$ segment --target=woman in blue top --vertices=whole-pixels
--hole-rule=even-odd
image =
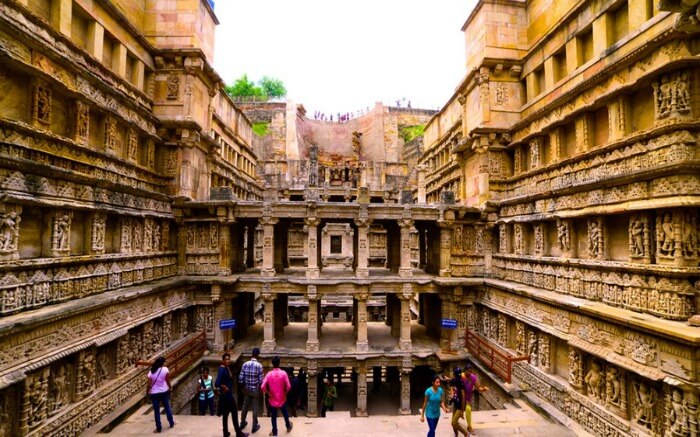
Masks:
[[[441,378],[436,375],[432,381],[432,386],[426,389],[425,394],[424,402],[422,407],[420,420],[424,423],[426,416],[428,421],[429,431],[426,437],[434,437],[437,425],[440,415],[440,407],[446,412],[449,412],[444,402],[444,392],[441,386]]]

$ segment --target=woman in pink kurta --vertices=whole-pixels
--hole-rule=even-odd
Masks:
[[[262,383],[261,390],[269,395],[270,412],[272,427],[272,432],[268,435],[273,436],[277,436],[277,410],[280,409],[285,421],[287,432],[291,431],[293,426],[289,419],[286,401],[287,392],[291,389],[291,385],[288,376],[284,371],[280,369],[280,358],[276,355],[272,360],[273,369],[266,374]]]

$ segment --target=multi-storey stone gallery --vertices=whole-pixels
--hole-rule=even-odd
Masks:
[[[360,116],[340,123],[312,119],[293,102],[234,104],[213,67],[215,12],[207,0],[0,0],[0,435],[70,435],[107,428],[145,400],[145,369],[138,364],[165,354],[173,374],[175,410],[186,414],[195,395],[197,370],[227,349],[240,364],[256,345],[266,366],[273,354],[308,375],[308,416],[319,414],[319,376],[330,371],[348,385],[355,415],[371,414],[376,385],[386,382],[398,414],[417,413],[416,399],[433,373],[447,373],[469,359],[491,390],[478,397],[479,409],[501,409],[515,396],[538,404],[560,421],[573,421],[594,435],[700,436],[699,218],[700,6],[697,0],[480,0],[465,22],[466,75],[440,112],[377,105]],[[404,142],[403,128],[426,125],[422,144]],[[269,123],[264,138],[252,132],[252,121]]]

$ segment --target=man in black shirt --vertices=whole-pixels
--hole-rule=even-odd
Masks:
[[[462,379],[462,369],[457,367],[454,371],[454,378],[450,380],[451,395],[450,402],[453,406],[453,412],[451,422],[452,427],[454,431],[454,435],[457,437],[460,431],[464,436],[468,436],[467,429],[458,421],[463,416],[465,401],[465,388]]]
[[[222,357],[222,363],[218,370],[215,386],[219,391],[219,411],[221,412],[223,427],[223,431],[224,437],[229,437],[228,424],[228,415],[231,414],[236,437],[248,437],[248,433],[242,432],[239,425],[237,405],[233,394],[234,380],[230,367],[230,355],[226,352]]]

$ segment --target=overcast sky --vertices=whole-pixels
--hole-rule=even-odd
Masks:
[[[214,67],[227,84],[246,73],[255,82],[265,75],[281,79],[287,87],[289,100],[303,104],[310,115],[316,110],[332,113],[355,112],[362,108],[373,107],[377,100],[394,106],[397,99],[411,100],[412,106],[436,109],[445,103],[465,74],[464,36],[460,30],[477,0],[216,0],[215,12],[220,22],[216,32]]]

